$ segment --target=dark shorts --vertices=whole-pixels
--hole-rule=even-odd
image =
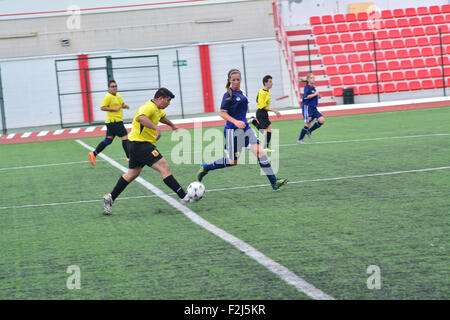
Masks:
[[[269,119],[268,113],[267,111],[262,109],[258,109],[256,112],[256,117],[259,123],[261,129],[266,129],[270,126],[271,122]]]
[[[159,152],[154,145],[148,142],[129,141],[129,154],[130,158],[129,167],[131,169],[138,167],[151,166],[158,161],[164,157],[159,153]]]
[[[128,133],[124,125],[123,121],[119,121],[121,122],[116,122],[106,123],[107,130],[106,135],[107,136],[115,136],[122,137],[128,134]]]
[[[305,123],[309,123],[323,116],[318,110],[317,107],[314,106],[302,105],[302,110],[304,121]]]

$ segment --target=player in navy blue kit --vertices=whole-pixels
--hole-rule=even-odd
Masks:
[[[258,159],[259,164],[265,174],[268,178],[273,189],[276,190],[287,183],[288,179],[278,181],[274,173],[269,160],[263,149],[260,145],[255,133],[249,126],[246,118],[248,107],[248,99],[240,89],[241,77],[240,71],[236,69],[231,69],[228,73],[228,78],[226,87],[227,91],[224,95],[221,105],[220,116],[227,121],[224,129],[224,133],[226,141],[225,146],[227,157],[219,159],[210,164],[202,163],[198,174],[198,180],[202,181],[203,177],[210,171],[237,165],[239,156],[243,147],[250,147],[250,150],[255,154]]]
[[[311,139],[311,133],[315,130],[319,128],[324,124],[325,120],[323,116],[318,110],[317,108],[319,96],[319,92],[315,89],[314,84],[314,76],[311,72],[307,77],[306,80],[301,80],[307,83],[304,89],[303,97],[302,102],[302,111],[305,124],[300,133],[298,141],[299,144],[303,144],[305,143],[303,139],[306,134]],[[316,120],[317,120],[312,127],[310,127],[311,123]]]

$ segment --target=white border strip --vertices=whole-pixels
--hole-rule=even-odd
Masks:
[[[293,286],[299,291],[316,300],[334,300],[334,298],[326,294],[301,278],[288,269],[269,258],[245,242],[221,229],[210,223],[199,216],[193,211],[148,182],[139,176],[135,181],[141,184],[149,190],[181,212],[193,222],[229,243],[245,254],[259,263],[267,269],[278,276],[287,283]],[[127,172],[129,170],[118,163],[101,152],[99,156],[123,172]],[[95,150],[80,140],[75,141],[90,151]]]

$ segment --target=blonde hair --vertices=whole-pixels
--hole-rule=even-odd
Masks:
[[[239,74],[241,77],[241,72],[237,69],[231,69],[228,73],[227,82],[226,87],[225,87],[230,96],[230,97],[225,100],[230,100],[232,97],[232,90],[230,88],[231,84],[230,81],[230,77],[234,74]]]
[[[308,85],[308,79],[309,79],[313,76],[315,75],[313,73],[309,73],[308,75],[307,73],[306,79],[299,79],[299,81],[303,83],[307,83]]]

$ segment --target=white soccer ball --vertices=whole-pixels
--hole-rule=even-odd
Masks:
[[[200,182],[197,181],[190,183],[187,189],[187,193],[192,202],[194,202],[198,201],[203,198],[203,197],[205,193],[205,186]]]

